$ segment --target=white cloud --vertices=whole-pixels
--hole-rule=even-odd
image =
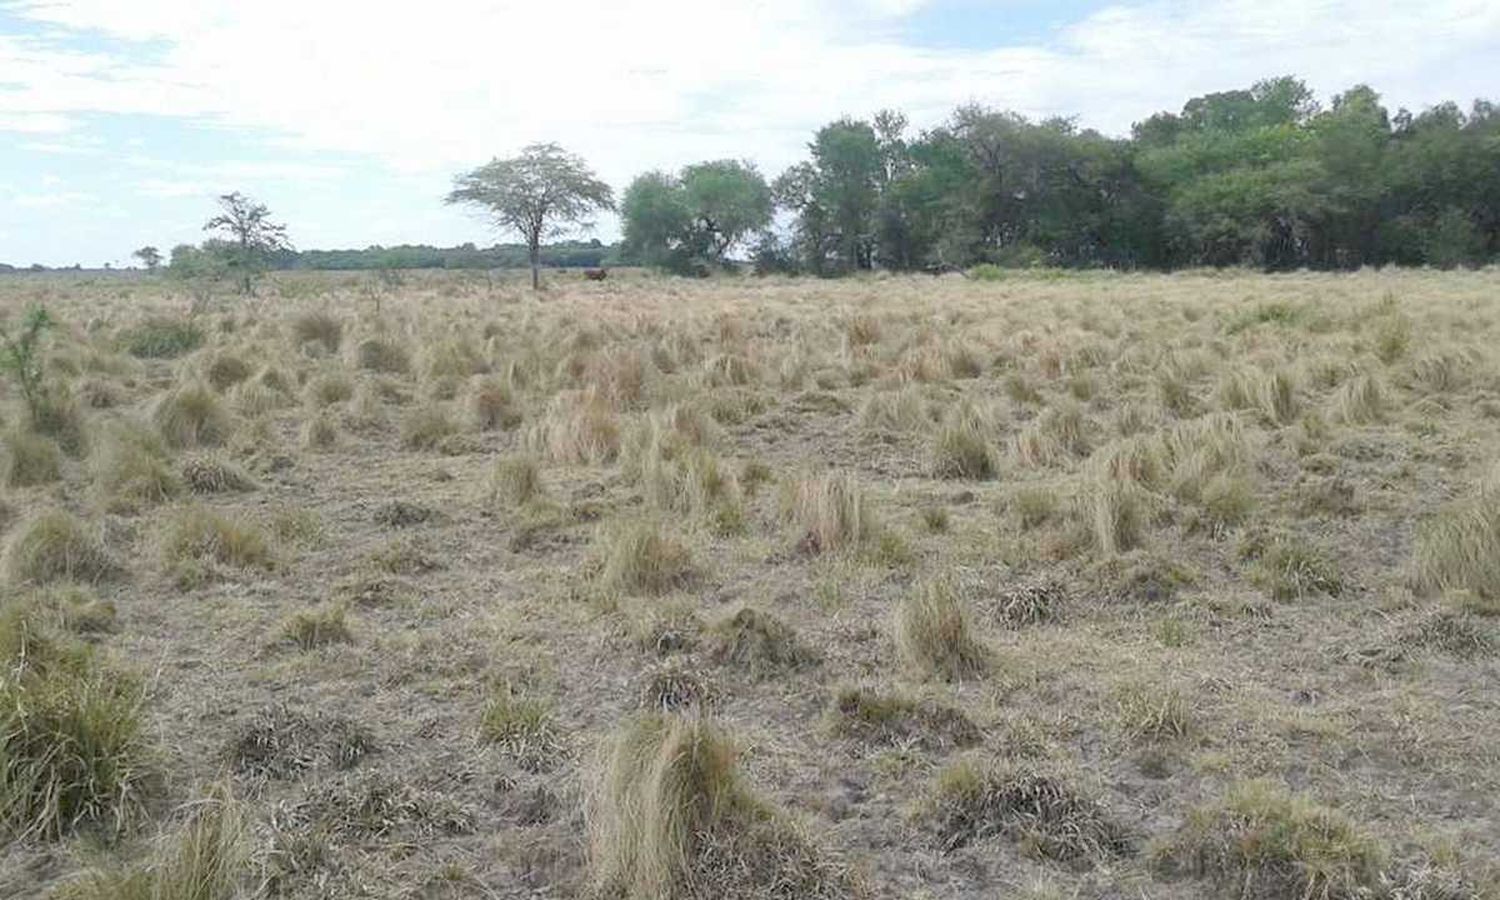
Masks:
[[[924,0],[863,0],[705,4],[698,0],[558,0],[542,4],[453,0],[421,6],[293,0],[211,4],[196,0],[22,0],[18,13],[63,28],[90,29],[127,41],[154,41],[136,53],[81,53],[34,40],[0,39],[0,58],[15,89],[0,87],[0,115],[34,129],[60,127],[73,113],[108,111],[211,117],[233,124],[275,130],[300,147],[374,154],[402,168],[452,168],[541,139],[557,139],[586,152],[613,176],[708,155],[748,155],[784,163],[816,125],[838,115],[897,105],[927,123],[968,99],[1039,113],[1079,113],[1084,122],[1117,132],[1157,108],[1174,108],[1190,95],[1284,72],[1303,74],[1326,92],[1364,79],[1404,102],[1420,104],[1493,86],[1500,69],[1500,4],[1478,0],[1372,4],[1347,0],[1223,0],[1211,3],[1162,2],[1108,8],[1065,30],[1056,46],[941,52],[892,42],[887,20],[913,11]],[[167,50],[143,63],[145,49],[158,44]]]
[[[1037,115],[1077,114],[1084,124],[1122,134],[1133,121],[1207,91],[1238,87],[1272,74],[1298,73],[1322,94],[1369,82],[1395,106],[1469,99],[1500,84],[1500,3],[1484,0],[1370,3],[1366,0],[1166,0],[1110,6],[1065,28],[1044,46],[998,46],[987,50],[932,49],[901,41],[903,18],[921,7],[928,18],[941,14],[941,0],[773,0],[715,3],[698,0],[550,0],[546,3],[438,0],[417,6],[345,0],[260,0],[254,3],[200,0],[20,0],[7,6],[12,15],[38,22],[55,36],[0,35],[0,130],[54,135],[76,128],[88,112],[141,113],[223,123],[223,156],[243,158],[242,135],[279,140],[293,157],[324,152],[365,154],[440,190],[449,173],[537,140],[556,140],[583,154],[618,186],[640,170],[723,156],[756,158],[769,173],[802,156],[813,128],[835,117],[891,106],[906,110],[918,126],[940,122],[958,103],[976,101]],[[149,172],[159,192],[241,175],[305,184],[338,175],[314,168]],[[54,35],[82,32],[108,51],[83,51]],[[360,222],[350,222],[349,240],[360,240]]]

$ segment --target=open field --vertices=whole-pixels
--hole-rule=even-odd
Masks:
[[[56,317],[35,418],[11,379],[5,396],[0,719],[0,897],[286,897],[1495,898],[1500,856],[1500,271],[1458,273],[1078,275],[811,280],[555,279],[538,300],[518,282],[431,273],[379,289],[358,279],[290,277],[189,318],[190,299],[153,280],[0,278],[0,307],[12,327],[32,301]]]

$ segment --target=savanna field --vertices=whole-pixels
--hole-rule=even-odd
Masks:
[[[0,308],[13,341],[38,303],[56,324],[36,332],[39,364],[5,378],[0,637],[0,896],[70,898],[1267,898],[1495,898],[1500,861],[1500,270],[1460,272],[1089,274],[681,280],[626,273],[598,283],[556,272],[538,296],[520,279],[421,272],[400,279],[280,273],[249,299],[195,300],[165,279],[57,274],[0,278]]]

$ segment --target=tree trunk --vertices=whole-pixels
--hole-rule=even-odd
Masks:
[[[532,279],[532,288],[534,291],[539,290],[539,240],[533,237],[528,243],[529,257]]]

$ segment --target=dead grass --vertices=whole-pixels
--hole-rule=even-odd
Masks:
[[[176,448],[214,447],[227,443],[233,429],[232,419],[212,390],[201,383],[189,382],[167,392],[156,401],[151,410],[151,420],[168,444]]]
[[[648,518],[635,521],[627,521],[604,529],[597,539],[601,566],[598,578],[599,584],[604,590],[631,594],[658,595],[688,585],[699,575],[689,548],[667,532],[658,520]]]
[[[738,774],[733,747],[707,719],[648,714],[629,720],[604,744],[594,765],[587,810],[590,872],[599,890],[633,900],[671,900],[675,898],[838,898],[855,896],[854,888],[841,868],[831,863],[790,823],[751,793]]]
[[[800,550],[812,554],[844,551],[858,548],[876,538],[877,523],[861,488],[856,480],[848,474],[825,474],[801,477],[790,484],[783,502],[783,516],[792,524],[794,541]]]
[[[949,681],[959,681],[980,677],[990,669],[990,653],[975,636],[970,614],[952,583],[938,578],[907,593],[897,608],[894,627],[896,644],[904,661],[919,673]]]
[[[944,852],[995,836],[1003,836],[1019,844],[1027,854],[1068,862],[1104,862],[1129,850],[1129,836],[1100,802],[1081,791],[1070,779],[1045,769],[1016,764],[998,764],[987,767],[966,758],[942,770],[928,798],[924,815]]]
[[[15,527],[4,544],[3,563],[7,579],[13,584],[45,584],[58,581],[96,582],[118,576],[120,566],[112,559],[89,527],[69,513],[56,509],[39,512]]]

